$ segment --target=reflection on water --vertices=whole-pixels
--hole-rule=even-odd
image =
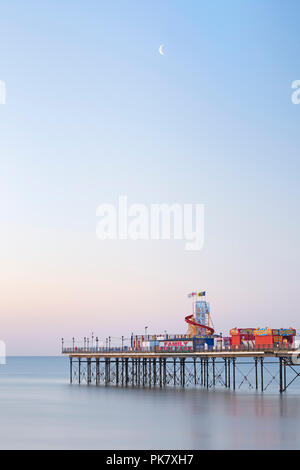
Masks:
[[[12,448],[38,448],[149,449],[240,449],[252,448],[259,449],[300,448],[300,433],[298,429],[300,401],[297,391],[280,396],[276,390],[264,395],[258,392],[195,389],[179,390],[140,389],[68,385],[68,361],[64,358],[30,358],[9,358],[7,366],[0,367],[0,447],[5,449]]]

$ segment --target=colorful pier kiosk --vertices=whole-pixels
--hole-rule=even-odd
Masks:
[[[272,329],[268,327],[264,328],[243,328],[241,329],[235,328],[230,331],[230,334],[232,338],[232,348],[238,348],[242,345],[247,345],[251,348],[259,348],[263,349],[270,348],[284,349],[288,348],[293,347],[294,339],[296,335],[296,330],[292,328],[286,329],[282,328],[278,329]]]
[[[111,338],[106,338],[105,346],[97,338],[92,337],[92,341],[85,337],[83,346],[77,345],[73,337],[71,348],[66,346],[62,339],[62,354],[70,357],[70,383],[142,387],[174,387],[201,386],[209,389],[219,387],[236,390],[245,387],[263,392],[277,382],[280,393],[284,392],[300,375],[296,367],[300,364],[300,352],[294,347],[295,329],[245,328],[232,328],[229,338],[215,333],[210,313],[210,305],[205,299],[205,291],[188,294],[193,301],[193,313],[186,316],[185,321],[189,327],[185,334],[141,335],[131,335],[127,345],[123,336],[120,345],[111,347]]]

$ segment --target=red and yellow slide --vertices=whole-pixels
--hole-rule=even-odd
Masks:
[[[214,330],[213,328],[206,325],[201,325],[203,324],[198,323],[194,320],[194,316],[193,314],[185,317],[186,324],[187,322],[191,333],[194,337],[197,333],[197,329],[200,328],[206,330],[206,336],[210,336],[214,334]]]

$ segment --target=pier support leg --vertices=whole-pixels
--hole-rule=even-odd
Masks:
[[[165,388],[166,385],[166,360],[164,357],[163,362],[163,384]]]
[[[196,365],[196,358],[193,358],[194,366],[194,384],[196,387],[197,383],[197,375],[196,370],[197,372]]]
[[[209,358],[207,358],[206,361],[206,386],[208,390],[209,387]]]
[[[116,375],[116,384],[118,387],[119,383],[119,359],[117,358],[115,359]]]
[[[105,358],[105,385],[109,384],[108,383],[108,360],[109,359]]]
[[[212,358],[212,362],[213,376],[213,385],[215,388],[215,358]]]
[[[91,360],[89,357],[87,360],[87,380],[88,386],[91,382]]]
[[[224,358],[225,366],[225,386],[227,389],[228,384],[227,377],[227,358]]]
[[[135,359],[132,359],[131,362],[131,377],[132,385],[134,388],[135,372]]]
[[[127,388],[128,385],[129,378],[128,371],[128,358],[126,358],[125,361],[125,384]]]
[[[72,357],[70,357],[70,384],[72,384],[73,380],[73,372],[72,361]]]
[[[203,358],[201,358],[201,384],[203,387]]]
[[[81,381],[81,359],[79,356],[78,361],[78,382],[80,385]]]
[[[236,386],[236,374],[235,376],[236,372],[236,358],[233,358],[232,362],[233,360],[233,390],[235,390]]]
[[[258,390],[258,360],[259,359],[255,358],[255,376],[256,390]]]
[[[99,374],[100,376],[99,371],[99,358],[96,358],[96,385],[99,385]]]
[[[173,359],[174,365],[173,363],[174,368],[173,372],[174,378],[174,386],[176,386],[176,358]]]
[[[279,392],[282,393],[283,391],[283,378],[282,361],[282,357],[279,357],[279,382],[280,380],[279,387]]]
[[[148,362],[149,362],[149,385],[150,389],[152,385],[152,368],[151,370],[152,365],[152,361],[150,358]]]
[[[180,375],[180,384],[182,388],[183,379],[182,376],[182,358],[179,358]]]
[[[228,358],[228,387],[231,388],[231,360],[232,359]]]
[[[138,359],[135,359],[135,383],[136,387],[138,384]]]
[[[163,359],[159,358],[159,373],[160,383],[160,387],[162,387],[162,360]]]
[[[182,386],[185,387],[185,358],[182,358]]]
[[[145,359],[145,382],[147,386],[148,382],[148,365],[147,367],[148,361],[146,357]]]
[[[264,378],[263,369],[264,371],[263,366],[263,358],[260,359],[261,373],[261,390],[263,393],[264,389]]]
[[[145,368],[146,370],[145,365],[145,358],[143,358],[142,363],[142,384],[144,388],[145,384],[145,378],[146,372]]]

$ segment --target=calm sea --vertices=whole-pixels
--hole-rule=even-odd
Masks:
[[[250,449],[300,449],[300,390],[296,386],[281,397],[275,388],[271,388],[265,395],[246,388],[235,392],[226,390],[178,389],[140,389],[70,385],[68,377],[69,368],[67,359],[58,357],[12,357],[7,360],[7,366],[0,366],[0,449],[7,449]]]

